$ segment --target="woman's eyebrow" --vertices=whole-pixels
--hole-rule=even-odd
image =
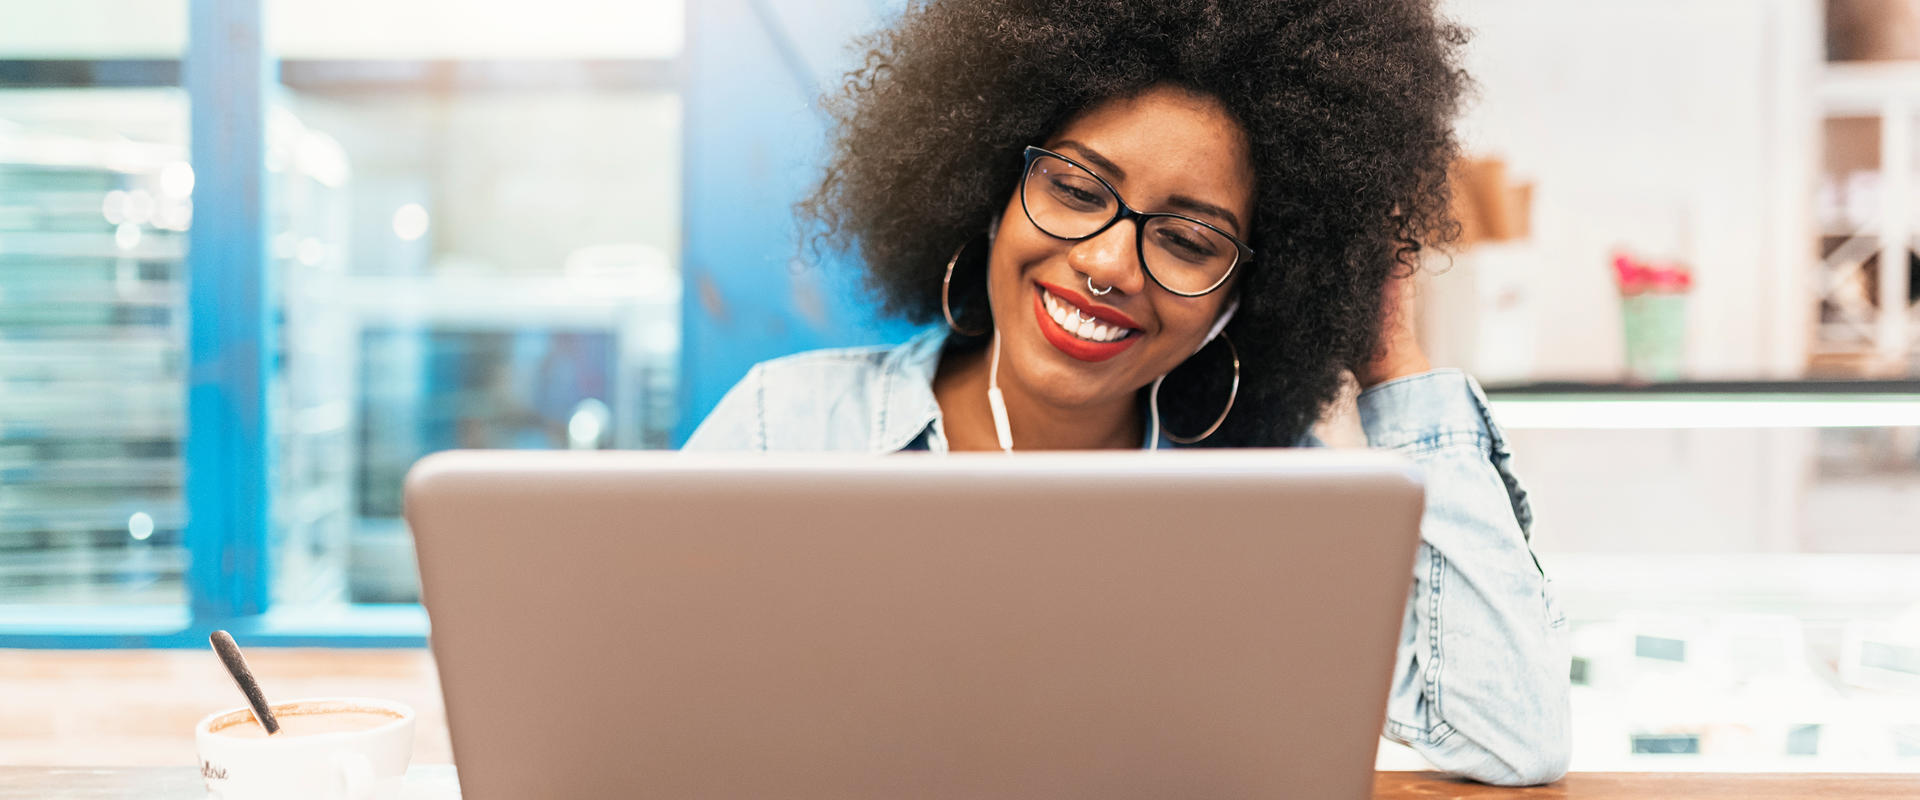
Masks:
[[[1071,148],[1076,151],[1081,157],[1090,162],[1096,167],[1110,175],[1112,180],[1122,181],[1126,179],[1125,171],[1102,155],[1085,145],[1073,140],[1062,140],[1053,149]]]
[[[1196,213],[1213,215],[1226,221],[1237,235],[1241,229],[1240,223],[1236,215],[1222,207],[1182,195],[1174,195],[1166,202],[1169,207],[1177,209],[1182,209]]]

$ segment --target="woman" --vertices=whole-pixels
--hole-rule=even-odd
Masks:
[[[1445,170],[1457,152],[1450,125],[1466,80],[1454,61],[1464,33],[1437,20],[1431,0],[1262,0],[1191,2],[985,0],[918,5],[876,39],[832,108],[840,125],[825,178],[799,211],[820,229],[816,244],[858,256],[884,309],[918,322],[944,322],[902,346],[814,352],[757,364],[689,439],[688,449],[932,451],[1315,445],[1309,430],[1351,372],[1362,388],[1358,409],[1370,446],[1400,450],[1425,471],[1428,505],[1384,732],[1445,770],[1500,785],[1546,783],[1564,774],[1570,746],[1566,629],[1528,544],[1530,511],[1478,386],[1459,370],[1432,370],[1414,340],[1405,284],[1420,248],[1451,236]]]

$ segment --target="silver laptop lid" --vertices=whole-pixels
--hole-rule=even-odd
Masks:
[[[462,787],[467,800],[539,797],[814,798],[1295,797],[1334,800],[1367,798],[1424,499],[1411,464],[1377,452],[1237,451],[1156,453],[771,456],[675,453],[447,453],[424,459],[409,476],[406,496]]]

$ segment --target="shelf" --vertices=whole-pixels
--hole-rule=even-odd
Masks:
[[[1819,96],[1829,115],[1842,116],[1873,116],[1882,113],[1889,101],[1901,101],[1913,106],[1920,103],[1920,62],[1833,62],[1827,64],[1819,81]]]
[[[1731,614],[1775,614],[1815,620],[1861,620],[1890,618],[1920,607],[1920,590],[1912,579],[1920,573],[1920,554],[1707,553],[1631,554],[1543,552],[1542,561],[1560,593],[1561,604],[1577,622],[1615,619],[1632,615],[1720,617]]]
[[[37,459],[26,463],[0,461],[0,484],[10,487],[65,488],[125,485],[148,488],[176,489],[180,486],[183,471],[177,458],[134,458],[122,456],[102,459],[62,459],[49,462]]]
[[[176,287],[152,281],[135,281],[126,286],[94,286],[77,289],[63,286],[39,287],[9,287],[0,291],[0,298],[10,303],[32,304],[39,307],[60,306],[76,306],[105,309],[138,308],[156,308],[171,309],[180,305],[180,299]]]
[[[1790,396],[1810,401],[1856,399],[1862,396],[1910,396],[1920,399],[1920,379],[1905,380],[1842,379],[1835,380],[1678,381],[1651,383],[1614,383],[1555,381],[1489,385],[1484,388],[1489,396],[1497,399],[1513,396],[1596,395],[1638,397],[1743,396],[1771,395]]]
[[[154,547],[150,548],[132,548],[125,552],[95,550],[41,551],[24,554],[10,554],[0,562],[0,578],[7,582],[54,579],[61,583],[97,584],[115,582],[122,577],[142,577],[152,581],[167,578],[177,579],[187,566],[187,559],[184,551],[176,547]]]
[[[0,534],[10,535],[23,534],[91,532],[125,530],[129,515],[125,508],[104,508],[94,504],[62,508],[38,507],[30,509],[10,508],[0,514]],[[140,509],[152,517],[155,530],[177,530],[185,524],[185,514],[174,491],[173,496]],[[128,501],[127,507],[138,505]]]
[[[1847,395],[1822,397],[1785,394],[1731,394],[1707,395],[1601,393],[1585,395],[1490,395],[1490,405],[1501,426],[1507,429],[1607,429],[1630,430],[1762,428],[1871,428],[1920,427],[1920,394]]]
[[[28,232],[12,231],[0,232],[0,255],[98,258],[105,259],[123,258],[145,260],[184,260],[186,244],[186,236],[173,232],[144,229],[138,243],[131,247],[121,247],[111,233],[87,232]]]

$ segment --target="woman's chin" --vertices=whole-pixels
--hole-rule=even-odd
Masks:
[[[1035,369],[1021,371],[1022,376],[1030,379],[1023,382],[1035,398],[1057,408],[1099,407],[1131,395],[1133,391],[1117,380],[1119,373],[1103,362],[1099,377],[1087,375],[1090,371],[1080,362],[1062,358],[1051,364],[1043,353]]]

